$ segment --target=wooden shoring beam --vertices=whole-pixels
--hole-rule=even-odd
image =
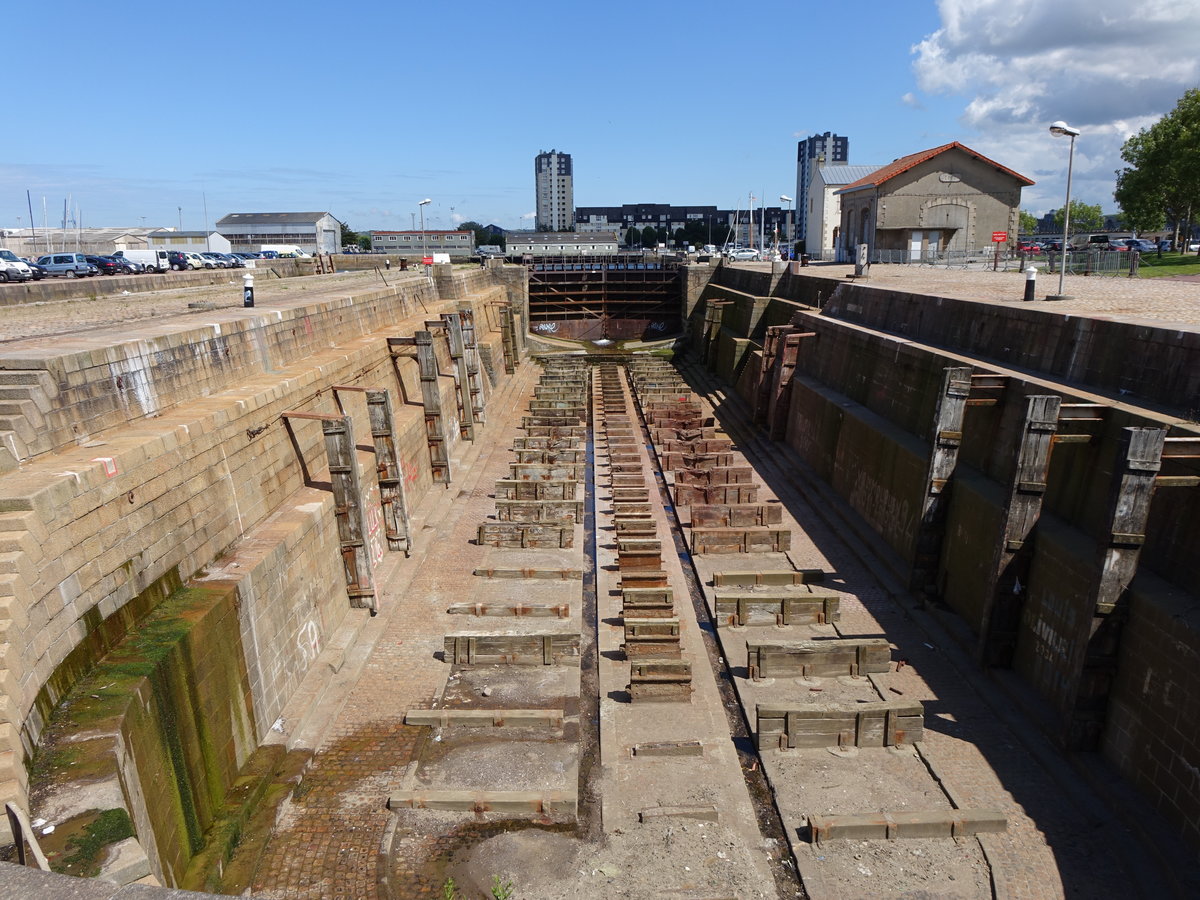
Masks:
[[[1028,396],[1025,416],[1009,486],[1009,492],[986,591],[976,655],[984,666],[1011,667],[1015,653],[1028,586],[1033,552],[1032,536],[1041,513],[1054,438],[1058,425],[1061,397],[1054,395]]]
[[[949,502],[949,489],[961,444],[964,416],[971,385],[971,367],[946,367],[944,371],[944,379],[935,414],[930,455],[920,519],[917,526],[915,555],[910,580],[910,588],[926,602],[936,597],[947,507]]]
[[[1157,474],[1160,470],[1166,432],[1165,428],[1132,428],[1123,428],[1113,465],[1105,532],[1100,539],[1096,576],[1084,598],[1088,607],[1074,617],[1077,624],[1073,632],[1066,635],[1069,659],[1076,668],[1064,672],[1069,709],[1060,730],[1063,745],[1070,750],[1097,750],[1105,728],[1120,649],[1124,622],[1128,615],[1126,592],[1138,569]]]

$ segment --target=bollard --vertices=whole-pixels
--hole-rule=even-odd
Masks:
[[[1140,261],[1140,252],[1132,248],[1129,252],[1129,268],[1128,277],[1132,278],[1137,277]]]
[[[243,276],[243,303],[244,307],[249,308],[254,307],[254,280],[253,275],[247,274]]]
[[[1036,286],[1036,282],[1038,270],[1036,266],[1031,266],[1024,269],[1026,277],[1023,300],[1027,302],[1035,300]]]
[[[390,258],[385,258],[385,270],[390,270]]]
[[[809,264],[810,258],[808,254],[804,252],[800,258],[801,267],[807,267]]]

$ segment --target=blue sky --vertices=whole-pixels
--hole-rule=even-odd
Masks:
[[[574,156],[576,206],[653,202],[744,207],[749,192],[772,199],[795,192],[796,141],[827,130],[850,137],[850,163],[878,164],[956,139],[1037,181],[1021,205],[1037,213],[1062,204],[1067,144],[1046,131],[1055,118],[1079,127],[1073,197],[1114,210],[1111,192],[1123,140],[1172,108],[1185,89],[1200,85],[1200,6],[1195,0],[867,0],[850,4],[768,1],[756,3],[556,2],[336,4],[307,2],[236,4],[218,0],[184,10],[133,1],[115,18],[92,3],[59,0],[52,19],[30,3],[6,11],[6,33],[31,36],[3,53],[6,96],[26,99],[24,124],[5,123],[0,154],[0,227],[28,226],[27,189],[40,225],[43,197],[54,225],[68,196],[86,225],[177,225],[198,230],[232,211],[329,211],[357,230],[405,228],[426,196],[426,227],[447,228],[467,218],[514,228],[529,223],[533,208],[533,158],[540,150],[558,149]]]

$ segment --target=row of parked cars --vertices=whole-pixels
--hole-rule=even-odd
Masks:
[[[1099,235],[1072,237],[1068,244],[1068,250],[1073,251],[1097,250],[1102,251],[1128,251],[1133,250],[1143,254],[1161,251],[1166,253],[1172,249],[1172,242],[1166,239],[1157,241],[1141,238],[1116,237]],[[1025,240],[1019,243],[1019,252],[1034,255],[1052,251],[1062,252],[1062,240],[1049,240],[1045,241]],[[1196,252],[1199,242],[1193,241],[1185,245],[1188,251]]]
[[[247,260],[269,258],[266,253],[233,253],[150,250],[118,251],[110,256],[65,252],[47,254],[34,260],[18,256],[9,249],[0,248],[0,282],[23,282],[57,276],[72,278],[100,275],[139,274],[157,272],[246,267]]]

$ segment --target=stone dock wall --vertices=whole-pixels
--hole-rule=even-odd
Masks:
[[[0,794],[25,804],[39,741],[56,733],[95,754],[90,773],[113,790],[97,804],[79,791],[59,791],[59,821],[92,808],[121,807],[131,816],[149,868],[166,884],[177,884],[246,762],[329,642],[368,614],[350,603],[321,420],[284,417],[286,411],[351,417],[358,473],[369,511],[377,511],[376,462],[364,394],[332,387],[384,388],[391,396],[395,444],[410,508],[435,487],[417,358],[390,350],[387,337],[410,337],[443,314],[468,309],[475,320],[485,398],[506,377],[500,315],[509,292],[486,272],[445,267],[432,279],[408,275],[388,288],[307,304],[302,296],[271,309],[212,311],[198,327],[141,325],[125,340],[92,336],[33,351],[0,351],[0,381],[37,388],[15,455],[21,464],[0,477],[0,627],[3,631]],[[461,440],[454,361],[443,329],[433,342],[447,456]],[[362,548],[376,565],[388,546],[374,528]],[[126,663],[109,679],[95,664],[109,653]]]
[[[1200,489],[1185,480],[1198,474],[1195,446],[1172,451],[1171,442],[1200,438],[1195,419],[1200,342],[1194,332],[1068,317],[1038,310],[879,290],[866,285],[721,267],[709,285],[694,293],[687,315],[691,348],[752,407],[760,424],[796,451],[817,478],[853,508],[853,525],[882,544],[895,581],[962,616],[981,661],[1012,668],[1051,712],[1048,730],[1065,746],[1098,750],[1148,796],[1182,838],[1200,848],[1200,745],[1194,724],[1200,714],[1200,560]],[[1043,475],[1016,474],[1032,396],[1059,397],[1062,408]],[[1141,477],[1148,510],[1141,533],[1122,534],[1113,494],[1122,476]],[[1167,449],[1144,473],[1125,465],[1129,431],[1166,433]],[[947,396],[947,370],[966,372],[965,407],[953,427],[937,424]],[[1013,522],[1034,496],[1038,510],[1031,530],[1014,541]],[[934,471],[949,456],[952,468]]]

